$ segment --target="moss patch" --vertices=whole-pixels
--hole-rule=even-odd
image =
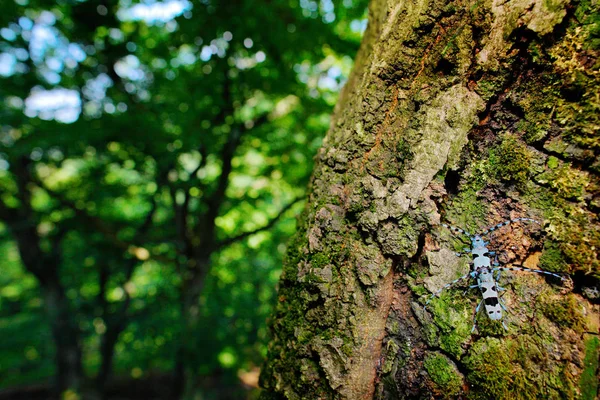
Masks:
[[[562,273],[568,272],[568,265],[558,243],[551,241],[546,241],[540,258],[540,269],[546,270],[546,271]]]
[[[542,310],[545,316],[560,327],[565,328],[573,329],[579,334],[583,333],[585,325],[585,321],[580,304],[576,297],[572,294],[565,296],[561,296],[557,298],[548,300],[544,302]]]
[[[446,352],[456,357],[460,357],[466,351],[464,346],[471,334],[473,305],[471,301],[455,292],[453,293],[444,293],[440,298],[436,298],[431,301],[428,307],[432,314],[435,324],[439,330],[437,335],[434,329],[429,332],[428,339],[431,345],[438,346]]]
[[[469,370],[467,377],[473,389],[469,397],[475,399],[508,399],[525,400],[538,398],[553,399],[563,398],[574,399],[577,395],[572,376],[567,370],[564,364],[556,362],[544,349],[546,345],[540,337],[534,336],[522,335],[512,339],[483,338],[474,344],[469,354],[464,360],[466,366]]]
[[[544,188],[530,187],[530,191],[525,195],[525,199],[532,207],[543,211],[547,225],[545,229],[548,240],[546,243],[551,243],[551,247],[544,249],[541,262],[551,271],[574,273],[576,270],[600,278],[600,263],[597,250],[600,246],[600,232],[595,214],[587,210],[585,205],[571,202]]]
[[[458,227],[465,229],[468,231],[473,232],[477,231],[480,227],[475,223],[478,221],[484,221],[488,211],[488,206],[477,194],[477,192],[474,187],[473,189],[467,189],[462,191],[451,200],[446,219]],[[460,250],[462,250],[463,244]]]
[[[566,199],[578,201],[583,201],[586,194],[592,183],[589,173],[572,167],[569,163],[556,163],[555,169],[550,167],[545,171],[537,176],[535,179],[538,183],[548,186],[556,192],[558,196]]]
[[[458,394],[462,387],[462,377],[453,362],[443,355],[439,353],[430,353],[425,358],[424,363],[424,367],[444,398],[452,397]]]
[[[488,170],[490,174],[497,179],[504,182],[517,185],[518,188],[524,188],[528,182],[531,175],[531,167],[533,156],[532,152],[514,135],[506,134],[502,139],[500,145],[491,149],[488,161]]]
[[[600,339],[595,336],[589,336],[585,342],[585,350],[584,369],[580,380],[581,400],[593,400],[597,398],[596,396],[598,392],[598,375],[600,343]]]

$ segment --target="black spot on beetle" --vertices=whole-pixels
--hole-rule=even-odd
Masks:
[[[494,306],[498,305],[499,302],[497,297],[491,297],[484,299],[485,304],[490,306]]]

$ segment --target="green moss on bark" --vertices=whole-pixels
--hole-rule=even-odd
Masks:
[[[540,259],[540,268],[547,271],[558,273],[568,273],[569,268],[564,255],[560,249],[560,246],[556,242],[550,241],[545,241],[543,249]]]
[[[431,353],[426,356],[423,364],[425,369],[436,386],[439,393],[438,397],[443,398],[452,398],[461,392],[463,383],[462,377],[454,363],[445,356],[439,353]]]
[[[597,399],[598,389],[598,374],[600,351],[600,339],[596,336],[589,335],[585,342],[585,350],[584,369],[580,379],[581,400],[592,400]]]
[[[532,160],[534,156],[530,150],[515,136],[510,134],[506,134],[499,145],[491,149],[488,160],[488,174],[492,177],[508,184],[515,184],[518,188],[523,189],[529,181],[531,174],[531,170]]]
[[[544,300],[542,304],[542,310],[546,317],[560,327],[563,328],[573,329],[577,333],[582,334],[585,326],[585,320],[582,312],[582,308],[577,298],[574,295],[570,294],[566,296],[548,300]]]
[[[515,338],[501,340],[489,337],[483,338],[474,344],[472,350],[464,360],[465,364],[468,369],[467,380],[472,386],[472,391],[468,397],[473,399],[505,399],[526,400],[536,398],[543,398],[552,399],[556,398],[575,399],[576,393],[575,384],[567,366],[553,361],[548,353],[548,344],[536,336],[521,335]],[[543,369],[539,369],[541,365],[545,365]]]
[[[428,335],[430,345],[439,348],[456,357],[462,356],[466,350],[466,344],[471,335],[473,305],[470,299],[455,293],[445,293],[439,298],[432,300],[428,307],[433,316],[433,320],[437,329]]]

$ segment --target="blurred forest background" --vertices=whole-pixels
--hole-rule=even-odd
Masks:
[[[0,399],[90,398],[149,399],[232,399],[255,398],[258,373],[268,343],[267,318],[276,300],[276,285],[287,240],[295,229],[295,216],[301,210],[314,155],[326,131],[337,94],[349,72],[366,24],[366,0],[322,0],[216,1],[2,0],[0,19]]]

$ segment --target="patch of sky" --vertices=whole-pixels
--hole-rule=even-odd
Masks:
[[[231,32],[225,32],[223,37],[215,38],[207,45],[202,46],[199,57],[202,61],[206,62],[210,60],[214,54],[221,58],[225,57],[226,54],[229,47],[229,42],[232,38]]]
[[[5,28],[7,27],[0,29],[0,36],[2,36],[2,38],[8,41],[13,41],[16,39],[17,35],[17,34],[13,29]]]
[[[78,44],[70,43],[68,46],[68,53],[75,61],[80,62],[84,61],[86,57],[86,54],[82,47]]]
[[[183,14],[187,14],[191,10],[193,6],[191,2],[187,0],[150,1],[147,0],[131,6],[131,0],[121,0],[119,9],[116,16],[123,21],[143,21],[150,25],[162,24],[171,20]]]
[[[366,30],[367,24],[367,19],[362,19],[360,20],[355,20],[351,21],[350,25],[350,29],[354,32],[358,33],[362,33]]]
[[[246,52],[239,52],[230,59],[237,69],[242,70],[253,68],[258,63],[255,57],[247,56]]]
[[[27,30],[27,31],[32,29],[34,24],[32,20],[28,18],[23,16],[24,17],[20,17],[18,21],[19,25],[23,30]]]
[[[203,46],[200,55],[200,59],[203,61],[209,61],[213,54],[212,50],[210,46]]]
[[[329,78],[335,79],[339,78],[342,74],[342,73],[341,69],[337,66],[332,66],[332,67],[328,69],[327,74]]]
[[[178,23],[174,20],[171,20],[165,23],[165,30],[170,33],[171,33],[175,32],[178,28],[179,27]]]
[[[316,18],[318,15],[319,4],[317,1],[309,0],[300,0],[300,6],[302,9],[302,14],[306,17]]]
[[[122,58],[115,63],[114,69],[117,74],[122,78],[127,79],[131,81],[138,82],[143,80],[146,78],[146,74],[138,58],[134,55],[130,54]]]
[[[96,101],[101,101],[105,99],[107,89],[113,85],[111,78],[105,73],[102,73],[95,77],[91,79],[87,79],[85,84],[82,90],[83,95],[87,100]]]
[[[229,44],[227,40],[221,37],[222,38],[217,38],[212,40],[210,43],[211,51],[215,54],[221,58],[223,58],[224,57],[229,46]]]
[[[307,85],[310,96],[316,96],[318,93],[317,89],[331,91],[337,91],[342,87],[346,79],[346,75],[344,69],[345,60],[336,58],[332,56],[328,56],[318,64],[313,65],[308,62],[294,65],[294,70],[296,73],[299,81]]]
[[[7,77],[12,76],[15,72],[15,68],[17,64],[17,60],[15,55],[8,53],[0,53],[0,76]]]
[[[308,82],[310,66],[309,62],[304,62],[301,64],[295,64],[293,68],[297,75],[300,82],[307,84]]]
[[[29,48],[33,62],[38,63],[42,61],[47,50],[58,46],[59,42],[55,30],[48,26],[42,25],[37,25],[32,29],[30,38]]]
[[[86,100],[83,110],[84,114],[89,117],[96,118],[101,117],[103,109],[108,112],[112,109],[110,106],[107,110],[106,104],[112,104],[111,100],[107,98],[106,93],[107,89],[113,86],[113,82],[107,74],[102,73],[93,78],[87,79],[82,91],[83,95]]]
[[[112,43],[122,43],[125,39],[125,37],[123,33],[120,29],[116,28],[111,28],[109,31],[109,36],[111,40]]]
[[[81,100],[77,91],[63,88],[57,88],[50,90],[46,90],[40,87],[35,87],[31,92],[25,101],[25,115],[32,118],[37,117],[44,120],[54,120],[65,123],[71,123],[77,120],[81,112]]]
[[[179,50],[177,56],[173,59],[172,59],[170,63],[172,67],[185,66],[194,64],[197,60],[197,54],[199,49],[194,46],[186,45],[182,45]]]
[[[29,44],[27,49],[7,46],[3,47],[4,52],[0,54],[0,75],[7,76],[27,72],[28,68],[23,62],[31,59],[36,68],[36,72],[50,84],[58,84],[61,80],[61,72],[70,73],[86,58],[86,54],[82,47],[75,43],[70,43],[58,29],[53,26],[56,22],[56,15],[49,11],[43,11],[36,13],[31,13],[18,19],[18,25],[13,23],[7,28],[1,28],[0,33],[3,38],[15,40],[19,35]]]
[[[323,21],[326,23],[331,23],[336,20],[334,19],[336,18],[334,10],[335,10],[334,4],[332,0],[321,0],[320,5],[320,10],[323,17]]]
[[[320,89],[333,90],[331,91],[337,90],[339,86],[337,80],[333,78],[328,75],[323,75],[319,77],[318,86]]]

